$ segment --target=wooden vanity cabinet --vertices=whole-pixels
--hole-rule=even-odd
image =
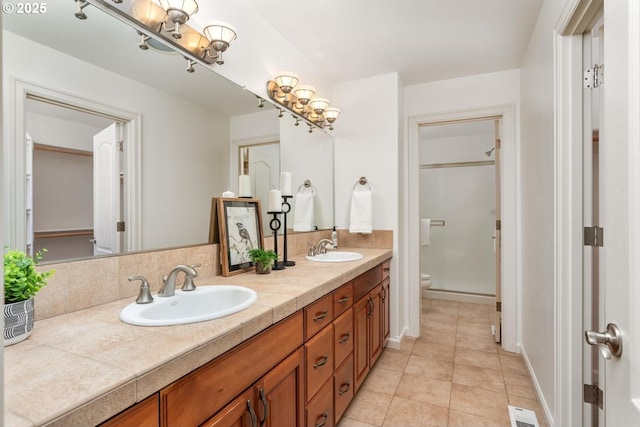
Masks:
[[[127,409],[121,413],[115,416],[101,424],[100,427],[158,427],[159,423],[159,396],[157,392],[151,396]]]
[[[257,381],[303,344],[303,328],[302,313],[298,312],[237,347],[173,383],[160,391],[161,407],[161,426],[166,427],[199,425],[223,408],[237,396]]]

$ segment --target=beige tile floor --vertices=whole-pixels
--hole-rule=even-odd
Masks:
[[[337,427],[413,427],[426,426],[449,427],[510,427],[508,404],[534,410],[541,427],[546,426],[530,378],[520,355],[503,351],[493,340],[490,317],[491,306],[439,300],[424,299],[421,318],[422,335],[419,339],[404,338],[400,349],[385,349],[339,423]]]

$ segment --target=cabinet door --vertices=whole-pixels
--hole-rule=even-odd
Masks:
[[[254,388],[256,392],[258,423],[260,427],[302,426],[304,422],[304,355],[303,348],[301,347],[293,353],[269,372],[258,382]]]
[[[201,427],[257,427],[257,419],[255,411],[255,406],[254,389],[250,388],[230,403],[217,414],[205,422]]]
[[[110,419],[99,426],[103,427],[159,427],[159,397],[157,393],[142,401]]]
[[[369,321],[369,367],[373,366],[381,354],[383,347],[383,326],[382,303],[382,286],[378,284],[369,295],[368,298],[370,304]]]
[[[367,294],[353,305],[353,330],[354,342],[353,340],[354,364],[355,391],[357,391],[364,380],[369,370],[368,341],[368,328],[369,308],[370,306]]]
[[[390,279],[387,277],[382,283],[382,319],[383,347],[385,347],[389,339],[390,335]]]

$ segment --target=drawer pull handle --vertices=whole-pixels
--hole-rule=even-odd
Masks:
[[[350,388],[350,382],[348,379],[345,383],[340,386],[339,393],[340,396],[348,392]]]
[[[384,267],[383,270],[385,272],[390,272],[390,267]]]
[[[328,419],[328,415],[329,415],[327,410],[325,410],[322,416],[321,420],[317,425],[316,423],[316,427],[323,427],[326,423]]]
[[[346,333],[342,335],[339,340],[339,344],[340,344],[344,343],[348,341],[350,337],[350,334],[348,333]]]
[[[248,410],[251,420],[251,427],[257,427],[257,418],[255,412],[253,408],[253,404],[251,399],[247,400],[247,406]]]
[[[324,354],[324,356],[318,361],[314,364],[314,369],[316,369],[320,367],[325,365],[328,361],[328,354]]]
[[[386,287],[383,287],[382,290],[383,295],[382,296],[382,302],[385,302],[386,301],[387,293]]]
[[[350,296],[348,295],[343,297],[338,300],[338,303],[342,305],[346,304],[350,299]]]
[[[263,427],[266,425],[266,422],[269,418],[269,407],[264,391],[262,387],[259,389],[259,393],[263,408],[264,413],[264,417],[260,420],[260,426]]]
[[[367,302],[368,307],[367,316],[370,317],[373,313],[375,308],[372,295],[371,297],[370,295]]]
[[[320,314],[316,315],[313,319],[314,322],[321,321],[328,315],[328,311],[326,310],[325,310]]]

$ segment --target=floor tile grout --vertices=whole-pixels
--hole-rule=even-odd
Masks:
[[[440,427],[454,426],[456,418],[452,417],[452,407],[454,403],[454,386],[461,387],[468,391],[475,391],[485,396],[504,396],[508,406],[512,400],[526,399],[531,401],[530,396],[535,396],[531,379],[525,368],[524,373],[518,372],[518,363],[507,362],[508,376],[526,377],[529,389],[525,392],[520,390],[525,386],[517,383],[516,388],[520,394],[509,393],[505,376],[505,364],[503,358],[511,357],[515,360],[522,360],[519,354],[503,354],[498,348],[499,344],[495,344],[492,351],[484,351],[491,346],[487,344],[489,339],[493,340],[492,335],[479,335],[472,330],[464,330],[470,334],[461,333],[461,325],[470,324],[478,326],[485,323],[490,328],[491,318],[489,310],[479,305],[458,303],[454,302],[424,299],[421,314],[421,324],[425,331],[430,318],[442,325],[447,324],[447,334],[454,336],[453,346],[453,352],[451,360],[436,357],[429,353],[416,354],[416,346],[420,338],[404,338],[413,341],[410,351],[402,352],[400,350],[386,349],[384,351],[406,356],[406,360],[403,365],[399,380],[392,387],[390,383],[388,387],[394,391],[390,395],[387,390],[383,394],[390,396],[391,400],[383,416],[377,419],[382,419],[380,426],[385,426],[385,422],[391,422],[393,418],[392,411],[394,402],[411,402],[417,407],[422,404],[444,408],[439,400],[436,404],[424,401],[424,396],[414,400],[406,396],[406,388],[402,395],[397,395],[405,375],[419,375],[428,380],[449,383],[448,404],[446,415],[440,419],[447,422]],[[441,364],[446,360],[450,363],[450,380],[448,381],[426,375],[425,372],[410,374],[406,372],[411,360],[417,360],[414,358],[424,358],[428,360],[436,361]],[[481,412],[475,407],[468,406],[463,409],[459,408],[462,403],[458,402],[455,411],[465,417],[470,417],[478,422],[487,421],[494,425],[503,421],[505,426],[510,425],[504,415],[508,416],[508,408],[497,409],[496,414],[485,412],[483,407]],[[467,377],[459,378],[466,373],[460,371],[461,367],[473,368],[468,370],[471,375],[477,373],[480,368],[486,373],[487,370],[494,371],[501,381],[501,392],[496,391],[498,384],[497,379],[491,381],[491,387],[482,383],[482,377]],[[495,356],[499,369],[488,368],[463,362],[469,362],[468,352],[476,352],[478,355],[482,354]],[[486,343],[476,345],[473,340],[462,342],[457,338],[461,336],[477,337],[480,343],[484,338]],[[456,359],[460,350],[465,350],[467,359],[461,356],[462,360],[456,364]],[[379,363],[372,368],[372,373],[377,369],[386,369]],[[450,346],[446,344],[440,344],[438,351]],[[537,415],[541,426],[547,425],[540,419],[541,415]],[[458,364],[458,375],[454,378],[455,371]],[[486,314],[485,320],[477,320],[483,317],[482,313]],[[424,343],[419,347],[424,353]],[[535,398],[536,405],[539,411],[539,404]],[[373,394],[377,391],[369,389]],[[464,345],[474,347],[478,348],[469,348]],[[418,368],[422,371],[425,367]],[[529,397],[519,395],[523,394]],[[342,426],[342,422],[338,424]]]

